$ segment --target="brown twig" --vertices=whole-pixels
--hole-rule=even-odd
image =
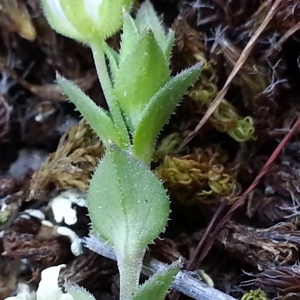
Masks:
[[[192,274],[191,272],[179,271],[174,280],[172,287],[176,289],[191,298],[197,300],[238,300],[231,296],[224,293],[214,288],[207,285],[197,278],[196,274]],[[100,240],[94,235],[90,235],[89,237],[85,238],[84,243],[87,248],[101,255],[111,259],[116,260],[116,256],[114,251],[110,245]],[[155,259],[146,256],[143,263],[142,273],[148,276],[150,276],[158,272],[166,269],[167,265]]]
[[[200,130],[220,104],[225,96],[231,83],[233,79],[237,74],[245,62],[253,49],[258,38],[270,22],[274,16],[278,7],[283,0],[276,0],[272,6],[264,21],[262,23],[258,28],[255,33],[245,47],[231,72],[226,81],[223,87],[219,92],[216,97],[210,105],[207,111],[193,131],[185,138],[176,150],[175,153],[179,152],[196,136],[199,130]],[[190,268],[195,266],[199,266],[203,259],[206,255],[210,249],[213,244],[214,239],[209,239],[209,242],[205,244],[206,237],[211,235],[210,229],[213,228],[221,212],[218,210],[215,217],[211,221],[207,228],[203,239],[201,239],[193,255],[188,263],[188,267]],[[218,224],[213,232],[214,237],[220,228],[218,225],[221,224],[221,227],[226,223],[233,213],[239,206],[232,206],[231,208],[222,220]],[[170,300],[176,300],[179,298],[179,294],[176,290],[171,296]],[[246,197],[242,198],[245,194],[235,203],[241,203],[240,206],[245,201]],[[205,245],[201,254],[202,245]],[[199,257],[198,261],[196,263],[197,257]]]
[[[180,152],[197,134],[202,127],[220,104],[225,96],[231,82],[247,59],[255,45],[258,38],[267,26],[275,14],[277,8],[282,1],[283,0],[276,0],[272,6],[270,10],[265,19],[256,31],[242,52],[239,58],[229,76],[223,87],[219,92],[214,100],[209,107],[205,114],[200,121],[196,127],[182,142],[176,151],[176,153]]]
[[[283,0],[276,0],[272,6],[264,21],[262,23],[258,28],[255,33],[245,47],[225,83],[223,87],[219,92],[198,124],[195,128],[182,142],[176,150],[175,153],[179,152],[196,136],[198,132],[221,103],[227,92],[230,84],[233,79],[239,71],[247,59],[253,49],[258,38],[267,26],[272,19],[276,12],[277,8]],[[213,243],[213,239],[211,239],[205,246],[196,264],[196,260],[199,255],[205,241],[203,238],[199,243],[194,254],[188,263],[189,268],[196,265],[199,266],[199,265],[210,249]],[[211,221],[204,234],[204,238],[212,233],[208,232],[215,225],[215,221],[219,218],[215,217]],[[223,224],[222,227],[230,217],[232,215],[234,206],[232,207],[225,216],[218,224]],[[175,291],[171,297],[171,300],[177,300],[179,297],[179,293]],[[213,230],[214,236],[219,229],[218,225],[217,225],[214,231]],[[218,209],[217,213],[219,217],[220,212]],[[239,201],[244,197],[242,196]]]
[[[14,69],[10,68],[4,61],[4,60],[0,58],[0,71],[7,73],[14,81],[18,83],[24,88],[28,90],[33,94],[39,97],[44,100],[53,101],[58,101],[63,102],[69,100],[61,91],[60,87],[55,83],[45,84],[39,85],[30,83],[23,78],[27,75],[25,74],[19,76]],[[80,87],[84,92],[90,89],[96,80],[96,76],[93,71],[91,72],[87,72],[83,77],[77,78],[72,79],[74,83]]]
[[[268,50],[260,57],[260,61],[264,61],[265,60],[272,55],[275,51],[278,52],[281,50],[282,46],[287,39],[292,35],[299,30],[300,30],[300,20],[299,22],[294,25],[294,26],[285,32],[283,36],[279,39],[277,43]]]
[[[222,202],[218,203],[218,208],[208,226],[203,236],[197,246],[195,250],[189,260],[186,266],[186,269],[189,270],[195,270],[194,263],[195,263],[200,252],[203,246],[205,246],[205,242],[209,236],[211,231],[213,228],[214,224],[218,221],[221,214],[224,210],[226,206],[226,202],[224,201],[220,201]]]
[[[217,218],[213,218],[208,227],[206,231],[210,231],[209,227],[210,228],[214,228],[213,232],[207,234],[205,233],[204,237],[209,234],[210,238],[205,240],[207,241],[198,259],[197,263],[195,263],[195,268],[198,268],[205,257],[211,248],[218,233],[220,229],[224,227],[224,226],[229,220],[233,214],[237,209],[245,204],[246,200],[250,193],[258,184],[263,176],[269,171],[270,167],[291,138],[300,127],[300,116],[290,130],[279,144],[267,161],[252,183],[242,195],[231,207],[224,217],[217,223],[219,224],[214,224],[216,219]],[[199,244],[204,244],[204,241],[200,240]],[[198,252],[200,253],[201,248]]]

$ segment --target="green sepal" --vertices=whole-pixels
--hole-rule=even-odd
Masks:
[[[114,247],[118,257],[129,258],[133,257],[145,249],[149,243],[163,231],[167,223],[169,212],[169,201],[165,190],[162,184],[155,174],[148,167],[148,166],[134,157],[129,153],[112,144],[106,148],[105,155],[97,167],[92,177],[88,193],[88,209],[92,225],[92,230],[98,237],[107,241]]]
[[[115,81],[114,91],[118,102],[122,110],[127,123],[132,132],[136,129],[145,108],[150,99],[170,78],[170,72],[168,67],[168,63],[156,41],[152,31],[147,29],[139,42],[137,47],[127,55],[124,59],[120,61],[118,74]]]
[[[127,55],[135,49],[138,43],[140,36],[134,21],[130,15],[125,11],[123,14],[123,32],[121,36],[120,58],[120,60],[124,60]]]
[[[116,1],[104,0],[95,0],[88,4],[86,0],[79,0],[75,1],[67,0],[59,0],[61,8],[67,19],[77,31],[83,34],[89,43],[96,39],[104,40],[111,36],[121,28],[122,24],[122,15],[124,10],[129,10],[131,6],[132,0],[120,0]]]
[[[164,300],[173,281],[181,266],[177,263],[171,265],[165,270],[159,271],[149,278],[143,285],[139,286],[138,290],[132,299],[133,300],[153,300],[151,299],[160,300]]]
[[[43,12],[48,22],[53,29],[57,32],[61,34],[70,38],[75,39],[81,42],[86,42],[85,36],[82,32],[78,32],[76,28],[69,21],[64,14],[58,15],[56,11],[53,11],[51,5],[49,4],[49,0],[41,0],[41,1]]]
[[[123,19],[122,16],[124,10],[130,10],[133,0],[119,0],[115,1],[107,0],[95,0],[91,1],[81,0],[42,0],[42,4],[45,15],[50,25],[59,33],[84,43],[89,44],[95,40],[101,40],[103,41],[114,34],[121,28]]]
[[[85,2],[81,0],[73,1],[72,5],[70,5],[70,0],[60,0],[61,9],[67,18],[68,20],[77,31],[80,32],[86,33],[86,35],[90,40],[93,36],[98,37],[98,33],[95,27],[95,25],[93,21],[87,14],[86,9],[84,3]],[[99,6],[98,8],[97,15],[99,15]]]
[[[86,290],[83,288],[77,285],[73,285],[73,284],[66,287],[66,291],[72,296],[74,300],[96,300],[95,297]]]
[[[196,81],[201,71],[201,64],[196,65],[183,71],[174,77],[152,97],[141,116],[141,120],[133,136],[133,151],[136,157],[146,162],[150,162],[152,157],[152,153],[154,149],[156,139],[159,133],[168,120],[190,85]]]
[[[87,122],[95,132],[102,140],[103,142],[107,142],[111,140],[117,144],[120,144],[120,140],[117,133],[116,129],[112,120],[106,111],[94,103],[80,88],[71,81],[57,74],[57,82],[64,94],[68,96],[69,100],[73,103],[82,115]]]
[[[120,29],[121,29],[123,21],[123,14],[124,10],[129,11],[134,1],[132,0],[102,0],[99,13],[100,13],[98,18],[99,22],[97,28],[99,32],[103,31],[107,32],[106,38],[110,37]]]
[[[166,31],[162,23],[154,9],[150,1],[145,1],[140,7],[137,13],[135,20],[136,25],[141,33],[145,28],[150,27],[154,34],[156,40],[158,44],[162,50],[167,60],[169,60],[171,51],[174,41],[174,33],[172,30],[168,30],[168,32],[166,35]]]

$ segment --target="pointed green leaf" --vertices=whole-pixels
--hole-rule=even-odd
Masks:
[[[132,131],[136,128],[138,124],[145,107],[151,98],[170,78],[170,72],[168,66],[168,61],[166,60],[151,31],[146,31],[138,44],[139,45],[122,60],[119,65],[119,71],[115,81],[114,91],[118,102],[124,114],[127,119],[127,123]]]
[[[158,272],[148,279],[144,284],[140,286],[137,292],[134,296],[132,300],[153,300],[151,299],[160,300],[164,300],[173,281],[181,266],[176,263],[171,265],[170,265],[168,269]]]
[[[184,71],[174,77],[162,88],[154,95],[145,109],[144,113],[141,117],[141,121],[134,134],[133,139],[133,149],[135,156],[147,162],[151,161],[153,151],[156,138],[163,127],[167,122],[173,112],[190,85],[196,81],[201,71],[200,63]]]
[[[121,38],[120,56],[120,60],[123,60],[129,53],[133,51],[137,44],[139,39],[139,34],[136,26],[133,19],[132,18],[127,12],[124,12],[123,17],[124,18],[123,23],[123,32]]]
[[[139,253],[160,234],[165,227],[167,223],[169,212],[169,201],[165,190],[161,182],[149,168],[145,164],[138,160],[128,153],[114,145],[109,145],[103,158],[97,168],[91,180],[88,195],[88,207],[89,213],[92,223],[92,229],[94,233],[114,246],[117,256],[120,257],[134,253]]]
[[[118,136],[114,125],[111,119],[105,110],[98,106],[77,86],[71,81],[65,78],[58,75],[57,78],[57,82],[64,94],[66,94],[80,112],[85,119],[92,128],[101,139],[105,142],[111,140],[118,144],[119,142]]]
[[[138,11],[135,19],[136,25],[139,31],[142,32],[145,28],[150,27],[154,34],[156,40],[163,52],[165,52],[166,48],[166,37],[165,30],[160,19],[159,18],[156,13],[153,6],[150,1],[145,1],[140,7]]]
[[[116,75],[117,77],[118,69],[119,57],[119,53],[118,53],[108,45],[105,42],[105,47],[104,51],[109,63],[109,67],[111,78],[112,86],[113,86]]]
[[[87,291],[83,288],[77,285],[70,285],[72,286],[67,287],[69,286],[66,287],[67,292],[75,299],[73,300],[95,300],[94,296],[92,295]]]
[[[169,30],[169,31],[166,36],[166,40],[165,45],[164,51],[163,49],[166,59],[168,59],[170,62],[172,50],[174,43],[175,38],[175,34],[173,30]]]

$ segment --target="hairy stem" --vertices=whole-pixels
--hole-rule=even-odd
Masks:
[[[119,134],[120,144],[119,146],[122,148],[128,148],[130,145],[130,140],[128,131],[123,117],[120,109],[116,100],[110,78],[107,66],[105,59],[105,51],[104,53],[105,46],[105,42],[96,40],[90,44],[99,80],[107,103],[113,120]]]
[[[136,292],[138,288],[139,284],[139,280],[142,268],[142,263],[145,252],[143,249],[141,252],[135,255],[129,254],[124,255],[123,257],[117,256],[118,258],[117,260],[120,277],[120,300],[131,300]]]

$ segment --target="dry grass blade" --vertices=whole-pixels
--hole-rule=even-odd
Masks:
[[[197,275],[184,271],[179,271],[174,280],[172,287],[176,289],[191,298],[197,300],[237,300],[237,299],[218,290],[207,285],[201,281],[197,279]],[[87,248],[103,256],[111,259],[116,260],[116,256],[114,250],[106,243],[100,240],[96,236],[92,235],[84,239],[86,240],[84,242]],[[150,276],[157,272],[165,269],[167,265],[153,258],[146,256],[144,260],[143,265],[142,273],[148,276]]]
[[[206,122],[220,104],[224,98],[226,94],[230,84],[241,68],[247,59],[251,52],[258,38],[267,26],[272,19],[275,13],[277,8],[283,0],[276,0],[272,6],[270,10],[265,19],[256,31],[244,49],[239,58],[236,64],[230,74],[223,87],[219,92],[214,100],[209,107],[205,114],[196,127],[183,141],[176,151],[177,154],[180,151],[195,137],[198,132]]]
[[[259,287],[261,287],[275,297],[271,299],[282,299],[280,300],[289,299],[299,299],[300,291],[299,282],[300,272],[299,263],[295,263],[294,265],[280,266],[262,271],[263,272],[253,275],[256,278],[243,282],[243,285],[246,286],[254,284]],[[276,293],[273,292],[276,291]]]
[[[11,108],[9,104],[7,102],[3,95],[0,94],[0,139],[4,137],[8,132],[10,127],[10,118]]]
[[[297,23],[291,28],[284,33],[284,34],[275,45],[270,48],[260,59],[260,61],[264,61],[265,60],[269,57],[275,52],[277,52],[277,53],[281,50],[282,46],[290,36],[291,36],[300,29],[300,21]]]
[[[220,231],[218,239],[221,244],[225,247],[228,252],[234,255],[235,259],[254,266],[261,270],[271,269],[273,267],[295,263],[298,258],[298,249],[300,245],[300,232],[294,224],[282,222],[268,228],[257,228],[237,223],[231,221]]]
[[[198,261],[196,264],[198,267],[202,261],[209,251],[214,242],[214,240],[217,234],[224,226],[228,221],[236,210],[244,204],[249,194],[258,184],[262,178],[269,170],[271,166],[280,153],[292,137],[300,127],[300,116],[291,129],[288,133],[280,143],[269,158],[261,170],[252,183],[247,189],[239,198],[230,208],[229,210],[221,220],[216,225],[214,229],[210,234],[211,238],[206,243]],[[199,246],[195,252],[200,253],[201,248]],[[213,219],[208,227],[208,229],[215,220]],[[200,245],[204,242],[201,240],[199,244]]]
[[[28,90],[33,94],[45,100],[54,101],[68,101],[68,99],[62,92],[60,88],[57,83],[52,83],[39,85],[37,84],[33,84],[23,79],[24,75],[20,77],[15,70],[8,66],[2,57],[0,57],[0,72],[6,72],[14,80],[18,83],[24,88]],[[88,91],[93,85],[97,78],[94,71],[89,71],[81,77],[72,79],[74,83],[80,87],[84,92]]]

